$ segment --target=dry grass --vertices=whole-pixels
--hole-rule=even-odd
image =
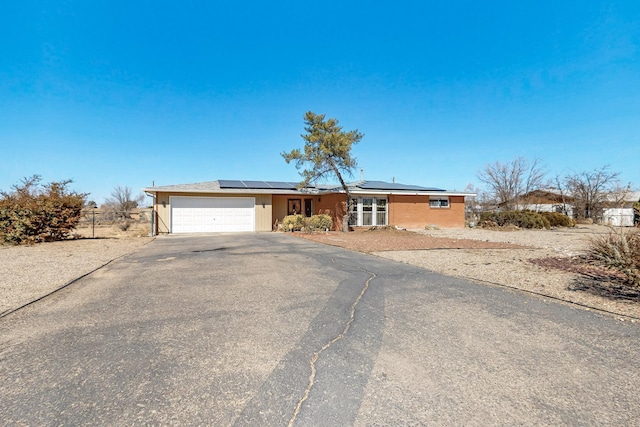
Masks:
[[[92,238],[92,229],[76,229],[76,239],[42,243],[29,246],[0,246],[0,315],[6,313],[52,292],[79,277],[90,272],[114,259],[135,251],[153,239],[148,237],[148,229],[139,224],[124,232],[113,226],[96,227],[96,239]]]
[[[625,276],[603,267],[590,265],[585,261],[585,254],[591,241],[609,235],[610,227],[583,224],[573,228],[553,228],[549,230],[523,230],[515,228],[490,230],[478,228],[470,229],[437,229],[404,231],[389,227],[369,231],[361,230],[351,233],[332,233],[302,236],[319,242],[364,252],[411,264],[444,274],[517,289],[616,314],[640,318],[640,295],[638,291],[624,285]]]
[[[509,243],[480,241],[476,240],[440,237],[434,237],[406,230],[402,230],[389,226],[385,227],[379,227],[360,229],[347,233],[333,231],[325,233],[295,233],[299,237],[325,244],[343,247],[351,250],[368,253],[386,251],[441,249],[499,249],[520,248],[524,246]]]
[[[96,225],[93,228],[90,223],[79,226],[75,230],[74,237],[79,238],[129,238],[146,237],[150,235],[150,224],[146,223],[132,222],[129,221],[125,223],[103,224]]]
[[[622,275],[624,279],[624,285],[640,288],[640,233],[636,230],[629,231],[617,230],[612,228],[610,233],[606,235],[594,236],[591,240],[590,245],[586,252],[585,261],[590,264],[596,266],[601,266],[617,275]]]

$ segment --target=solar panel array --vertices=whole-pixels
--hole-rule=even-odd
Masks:
[[[431,188],[418,186],[414,185],[410,185],[398,183],[390,183],[379,181],[366,181],[362,183],[357,185],[359,188],[367,190],[383,190],[416,191],[446,191],[438,188]]]
[[[296,190],[297,183],[288,182],[266,181],[253,181],[231,180],[219,180],[218,182],[221,189],[265,189],[288,190]]]
[[[221,189],[249,189],[272,190],[296,190],[298,183],[290,182],[268,181],[232,180],[219,180],[218,182]],[[391,183],[380,181],[365,181],[355,186],[364,190],[378,190],[401,191],[446,191],[438,188],[426,187],[397,183]],[[327,189],[333,188],[328,186]],[[322,186],[317,187],[322,189]]]

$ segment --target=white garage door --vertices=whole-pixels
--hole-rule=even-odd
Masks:
[[[230,197],[226,198],[214,197],[171,197],[170,201],[171,209],[171,229],[173,233],[218,232],[232,232],[255,231],[255,198]]]

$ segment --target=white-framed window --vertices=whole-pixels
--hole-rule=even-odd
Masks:
[[[356,198],[352,198],[353,208],[353,214],[350,216],[349,221],[349,225],[353,226],[357,226],[358,224],[358,211],[359,213],[358,204],[358,199]]]
[[[447,197],[431,197],[430,200],[430,208],[448,208],[450,207],[449,202],[449,198]]]
[[[362,197],[353,200],[355,204],[357,200],[356,208],[354,210],[354,215],[350,221],[350,225],[365,226],[374,226],[387,225],[388,219],[387,198],[367,197]]]
[[[387,225],[387,198],[377,198],[376,201],[376,225]]]

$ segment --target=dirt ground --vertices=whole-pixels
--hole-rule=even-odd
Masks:
[[[115,224],[98,224],[94,226],[90,224],[85,224],[75,230],[76,237],[81,238],[116,238],[114,239],[129,238],[146,237],[150,236],[151,228],[150,224],[133,222],[127,227]]]
[[[524,249],[525,246],[510,243],[462,238],[436,237],[416,232],[387,227],[380,229],[358,229],[350,233],[334,232],[312,234],[302,233],[294,233],[299,237],[325,244],[341,247],[360,252],[373,253],[383,251],[397,251],[443,249]]]
[[[601,269],[585,266],[580,259],[592,237],[612,231],[607,227],[595,225],[547,230],[489,230],[481,229],[419,230],[398,230],[391,227],[375,230],[360,229],[350,233],[333,232],[313,234],[294,233],[299,237],[352,250],[370,253],[377,256],[411,264],[444,274],[460,277],[490,285],[512,288],[541,296],[563,301],[586,308],[624,316],[629,319],[640,320],[640,291],[620,286],[617,277]]]
[[[359,230],[349,233],[334,232],[313,234],[293,233],[294,236],[411,264],[440,273],[464,278],[489,285],[513,288],[548,298],[569,302],[587,309],[593,309],[624,316],[619,318],[635,321],[640,318],[640,295],[638,291],[620,287],[612,276],[584,268],[577,260],[593,236],[609,232],[608,227],[589,225],[569,229],[500,231],[479,229],[399,230],[390,227],[376,230]],[[73,280],[139,248],[150,241],[148,224],[134,224],[125,231],[117,226],[101,225],[94,228],[77,229],[76,240],[15,247],[0,246],[0,316],[49,293]]]
[[[24,305],[48,294],[78,278],[91,272],[127,254],[135,251],[152,240],[149,236],[149,224],[135,224],[125,231],[113,226],[101,226],[94,228],[81,228],[76,231],[76,239],[63,241],[42,243],[29,246],[0,246],[0,317]]]

